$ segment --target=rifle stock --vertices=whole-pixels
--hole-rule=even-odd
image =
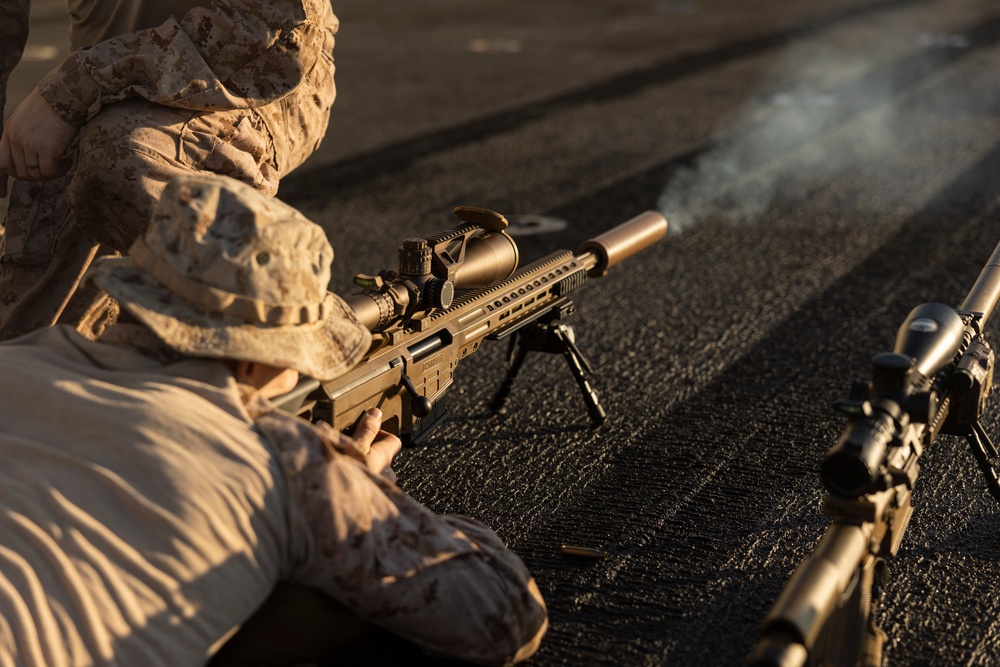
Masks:
[[[1000,297],[1000,247],[999,243],[958,311],[939,304],[925,304],[915,309],[899,329],[894,351],[874,357],[871,382],[856,387],[840,407],[849,417],[849,425],[823,463],[823,480],[828,490],[824,510],[833,520],[811,557],[800,563],[764,621],[760,639],[748,661],[753,667],[834,666],[880,666],[885,635],[872,619],[886,577],[884,562],[897,553],[912,513],[911,495],[916,481],[921,453],[943,433],[966,436],[992,496],[1000,502],[1000,480],[997,473],[998,454],[979,422],[992,389],[994,354],[983,337],[984,326]]]
[[[373,333],[373,344],[360,363],[346,375],[329,382],[307,381],[276,404],[314,421],[325,421],[340,431],[350,428],[366,410],[377,406],[383,414],[383,428],[399,436],[407,444],[416,444],[447,415],[441,400],[452,383],[458,363],[478,350],[485,339],[502,339],[533,323],[557,319],[573,311],[570,294],[583,286],[589,276],[602,277],[610,267],[658,241],[666,234],[667,221],[655,211],[646,212],[581,245],[577,253],[557,251],[512,273],[511,257],[516,264],[517,247],[503,231],[507,221],[493,212],[459,207],[455,212],[468,224],[427,239],[407,239],[400,249],[400,270],[355,281],[371,288],[346,300]],[[460,289],[472,282],[489,282],[450,300],[448,283]],[[414,261],[412,253],[423,254]]]

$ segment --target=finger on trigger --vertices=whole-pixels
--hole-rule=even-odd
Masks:
[[[381,423],[381,411],[376,408],[372,408],[363,413],[354,431],[354,439],[363,444],[366,449],[370,448],[379,431]]]

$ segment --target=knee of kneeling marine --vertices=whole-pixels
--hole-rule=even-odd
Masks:
[[[177,174],[149,156],[133,150],[116,146],[106,146],[81,152],[75,173],[67,192],[67,198],[77,224],[92,238],[121,252],[126,252],[134,240],[144,232],[159,198],[169,179]]]

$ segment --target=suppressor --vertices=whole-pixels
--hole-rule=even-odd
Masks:
[[[592,277],[601,277],[607,274],[607,270],[619,262],[650,246],[664,237],[667,231],[668,223],[664,216],[650,209],[602,234],[581,244],[577,251],[577,255],[589,252],[597,256],[597,265],[587,273]]]

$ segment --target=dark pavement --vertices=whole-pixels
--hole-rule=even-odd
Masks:
[[[844,424],[831,406],[891,343],[909,309],[928,300],[958,305],[1000,237],[1000,6],[983,0],[835,0],[793,3],[766,0],[547,2],[348,0],[334,4],[343,24],[337,46],[339,99],[322,152],[283,182],[280,195],[326,227],[337,250],[334,287],[348,292],[350,276],[393,267],[397,242],[452,226],[451,208],[463,204],[564,220],[562,231],[518,237],[524,262],[576,244],[648,208],[660,208],[678,232],[579,292],[573,324],[610,418],[601,429],[590,430],[581,397],[561,358],[536,358],[521,373],[506,420],[490,416],[486,404],[503,377],[505,344],[488,345],[461,366],[448,403],[454,417],[423,447],[403,451],[396,467],[402,487],[437,511],[467,514],[490,524],[531,567],[550,608],[551,630],[530,665],[740,665],[755,641],[760,623],[796,564],[809,554],[825,527],[818,465]],[[986,491],[965,442],[946,436],[925,454],[914,498],[916,511],[896,560],[881,613],[891,665],[991,665],[1000,653],[996,598],[1000,595],[1000,510]],[[562,543],[607,550],[607,560],[595,562],[561,556]],[[391,655],[380,654],[353,664],[396,664]],[[991,435],[1000,433],[997,409],[985,424]]]

